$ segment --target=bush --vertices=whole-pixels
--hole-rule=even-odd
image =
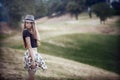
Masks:
[[[93,11],[96,15],[98,18],[99,16],[99,18],[101,22],[102,23],[103,21],[104,23],[107,18],[112,16],[113,12],[114,12],[112,8],[110,8],[110,6],[106,3],[100,3],[96,4],[92,6],[93,10]]]

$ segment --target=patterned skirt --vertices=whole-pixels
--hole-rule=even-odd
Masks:
[[[40,54],[41,53],[39,53],[35,51],[32,53],[34,53],[35,63],[35,68],[34,68],[35,71],[39,68],[43,69],[41,70],[46,70],[47,68],[47,67],[44,60],[43,59]],[[31,66],[32,60],[30,56],[29,57],[28,49],[24,54],[24,68],[29,71],[30,70],[34,69],[31,67],[32,65]]]

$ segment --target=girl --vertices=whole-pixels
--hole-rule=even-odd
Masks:
[[[36,71],[37,68],[40,67],[44,70],[47,69],[47,66],[46,66],[44,61],[38,52],[37,53],[38,42],[40,39],[40,37],[36,26],[35,25],[35,20],[33,15],[26,15],[25,19],[24,20],[24,26],[23,35],[22,33],[24,45],[27,50],[25,53],[24,60],[25,65],[25,69],[29,70],[28,71],[29,76],[29,80],[34,80],[34,75]]]

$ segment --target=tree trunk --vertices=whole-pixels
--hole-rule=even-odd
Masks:
[[[78,19],[78,14],[75,14],[75,17],[77,21]]]

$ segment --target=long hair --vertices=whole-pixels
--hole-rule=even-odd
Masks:
[[[31,22],[32,27],[31,28],[31,32],[32,30],[31,34],[33,35],[34,39],[38,40],[37,41],[37,45],[39,45],[40,41],[40,37],[37,27],[36,27],[34,22]],[[26,22],[24,22],[24,29],[28,29],[26,27]],[[24,47],[27,48],[27,45],[25,41],[24,42]]]

